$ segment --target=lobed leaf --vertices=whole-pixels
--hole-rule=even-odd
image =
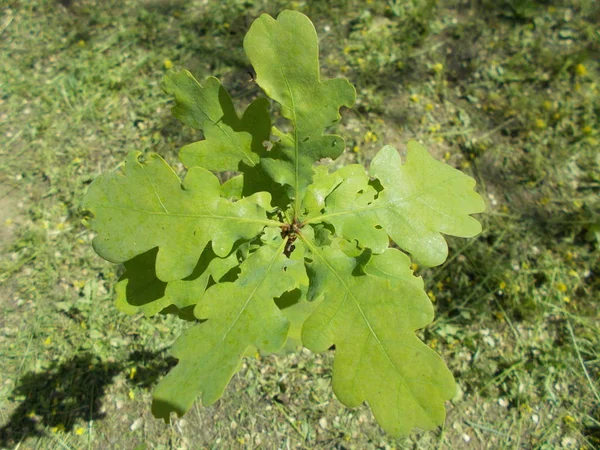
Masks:
[[[270,195],[265,192],[248,197],[234,203],[221,197],[219,180],[206,169],[198,167],[190,168],[183,184],[170,167],[157,154],[150,154],[145,162],[140,162],[141,152],[130,152],[122,170],[102,175],[91,183],[83,203],[83,208],[91,212],[90,226],[97,234],[93,241],[95,251],[105,259],[118,263],[127,261],[157,246],[156,273],[158,278],[163,281],[181,280],[191,274],[196,266],[202,252],[208,243],[212,241],[212,249],[217,256],[224,257],[228,255],[236,241],[253,239],[267,225],[279,224],[266,218],[266,211],[270,209]]]
[[[326,198],[323,215],[309,218],[305,223],[315,223],[322,221],[332,224],[338,234],[349,240],[357,240],[363,247],[372,249],[376,253],[382,253],[388,246],[387,234],[396,244],[409,253],[417,261],[426,266],[435,266],[444,262],[448,252],[447,244],[442,234],[466,237],[476,236],[481,230],[481,224],[469,215],[484,211],[485,205],[482,199],[474,190],[475,180],[450,166],[433,158],[421,144],[409,142],[406,161],[403,165],[397,150],[390,146],[384,146],[371,162],[370,174],[378,180],[383,188],[378,194],[361,166],[348,166],[335,173],[345,180]]]
[[[276,305],[273,299],[296,288],[305,275],[301,261],[290,260],[282,253],[283,245],[276,247],[265,245],[252,254],[241,266],[242,271],[236,282],[216,284],[209,288],[194,311],[195,317],[207,320],[185,331],[178,340],[172,350],[173,356],[179,359],[179,363],[159,384],[154,392],[153,414],[168,421],[172,410],[182,416],[190,407],[199,393],[204,405],[210,405],[218,399],[238,367],[241,358],[248,348],[252,346],[267,352],[275,352],[282,348],[286,341],[289,327],[289,322]]]
[[[415,336],[414,331],[430,323],[433,318],[433,308],[423,289],[423,282],[412,275],[409,258],[398,250],[389,249],[381,255],[375,255],[369,261],[370,253],[354,258],[333,247],[320,248],[306,240],[314,258],[307,268],[314,297],[323,297],[322,301],[305,323],[302,332],[302,340],[305,346],[316,352],[323,352],[335,344],[336,350],[333,373],[333,389],[339,400],[351,408],[367,401],[381,427],[391,434],[399,436],[408,434],[414,426],[428,431],[441,424],[445,417],[444,402],[455,394],[455,380],[438,355]]]
[[[481,224],[471,214],[480,213],[485,210],[485,203],[478,193],[474,191],[475,180],[450,166],[433,158],[423,145],[413,141],[408,144],[406,162],[402,164],[399,154],[392,146],[383,147],[371,163],[370,174],[378,179],[384,188],[373,207],[381,224],[390,236],[401,248],[410,253],[415,260],[426,266],[434,266],[444,263],[448,254],[448,247],[442,233],[462,237],[473,237],[481,232]]]
[[[276,20],[265,13],[253,23],[244,40],[244,48],[257,74],[256,81],[269,97],[280,104],[282,116],[290,120],[294,128],[292,133],[287,134],[275,131],[278,141],[272,151],[260,161],[264,169],[275,181],[292,187],[291,196],[295,202],[295,210],[298,215],[303,195],[312,178],[312,163],[324,157],[337,158],[343,151],[346,145],[341,137],[333,135],[323,135],[324,130],[340,120],[339,109],[343,106],[351,107],[355,99],[355,88],[345,79],[320,80],[317,35],[312,23],[304,14],[292,11],[283,11]]]

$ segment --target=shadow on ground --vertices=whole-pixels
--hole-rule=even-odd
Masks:
[[[136,378],[131,382],[140,387],[148,387],[154,384],[159,377],[167,372],[174,363],[173,358],[165,358],[162,352],[135,351],[123,362],[106,362],[91,354],[84,354],[59,364],[54,364],[44,372],[26,374],[19,380],[19,384],[11,394],[9,400],[20,404],[0,430],[0,448],[5,448],[33,437],[39,437],[47,434],[46,428],[55,428],[70,432],[76,424],[89,421],[98,421],[105,417],[103,403],[107,388],[112,384],[116,376],[131,367],[137,367]]]

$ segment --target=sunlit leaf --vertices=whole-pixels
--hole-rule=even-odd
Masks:
[[[185,331],[172,349],[172,354],[180,360],[177,365],[158,386],[154,393],[153,414],[168,420],[171,411],[184,414],[199,394],[204,405],[210,405],[218,399],[237,368],[241,357],[250,345],[270,353],[277,351],[285,344],[290,324],[274,302],[275,298],[296,288],[304,270],[301,261],[290,260],[282,254],[283,247],[263,246],[249,257],[241,266],[242,273],[235,282],[216,284],[207,290],[202,301],[195,307],[194,316],[205,321]]]

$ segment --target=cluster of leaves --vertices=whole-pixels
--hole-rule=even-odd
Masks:
[[[440,265],[447,257],[447,245],[441,233],[467,237],[480,233],[480,224],[469,215],[485,209],[470,177],[432,158],[420,144],[410,142],[404,163],[396,149],[386,146],[375,156],[368,173],[359,165],[349,165],[333,172],[326,166],[314,164],[324,158],[337,159],[345,149],[344,139],[325,131],[340,120],[339,108],[352,106],[356,91],[346,79],[320,80],[317,36],[310,19],[298,12],[284,11],[276,20],[265,14],[254,22],[244,40],[244,49],[256,73],[256,81],[288,122],[289,130],[281,130],[271,124],[269,99],[259,98],[250,104],[240,118],[225,88],[212,76],[200,85],[188,71],[169,73],[162,84],[165,91],[175,97],[174,115],[185,124],[202,131],[205,139],[183,147],[179,156],[188,170],[182,181],[159,155],[131,152],[121,169],[101,176],[92,183],[84,201],[90,227],[98,234],[92,242],[97,253],[109,261],[125,264],[126,270],[116,286],[118,307],[126,313],[174,313],[195,323],[180,336],[171,353],[180,361],[154,390],[153,414],[168,421],[171,413],[185,414],[198,395],[206,406],[218,399],[248,351],[276,352],[292,337],[314,352],[323,352],[335,345],[333,388],[338,398],[351,408],[367,400],[382,428],[395,435],[407,434],[413,427],[431,429],[445,420],[444,402],[455,394],[454,379],[438,355],[416,337],[415,331],[431,322],[434,308],[423,289],[423,279],[413,276],[410,257],[390,244],[390,240],[422,265]],[[232,171],[240,173],[222,184],[213,172]]]

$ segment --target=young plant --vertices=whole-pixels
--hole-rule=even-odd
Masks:
[[[340,401],[352,408],[367,401],[380,425],[393,436],[405,435],[414,427],[429,430],[444,422],[444,402],[455,394],[455,380],[438,355],[415,336],[415,331],[432,322],[434,310],[420,279],[412,274],[411,259],[429,267],[443,263],[449,250],[441,233],[472,238],[482,230],[471,214],[484,211],[484,202],[473,189],[475,180],[431,157],[421,144],[409,142],[405,161],[393,147],[384,146],[374,158],[368,173],[361,165],[348,165],[335,171],[316,163],[325,158],[337,159],[346,148],[343,138],[325,131],[340,120],[339,109],[354,104],[355,88],[345,79],[320,80],[317,35],[309,18],[297,12],[283,11],[276,20],[264,14],[254,22],[244,40],[244,49],[256,73],[256,82],[288,121],[280,130],[271,123],[269,99],[258,98],[239,116],[225,88],[212,76],[201,84],[187,71],[169,73],[162,88],[176,100],[172,112],[182,123],[202,131],[205,139],[182,147],[179,155],[188,172],[182,182],[160,155],[132,152],[117,171],[99,176],[90,186],[84,201],[90,227],[97,233],[92,245],[100,256],[114,263],[125,263],[125,272],[116,285],[117,307],[127,313],[173,313],[195,323],[183,332],[171,351],[178,363],[154,390],[153,414],[168,421],[172,411],[182,416],[199,396],[205,406],[217,401],[248,351],[277,352],[293,337],[315,353],[335,347],[332,388]],[[222,184],[212,172],[233,171],[240,173]]]

